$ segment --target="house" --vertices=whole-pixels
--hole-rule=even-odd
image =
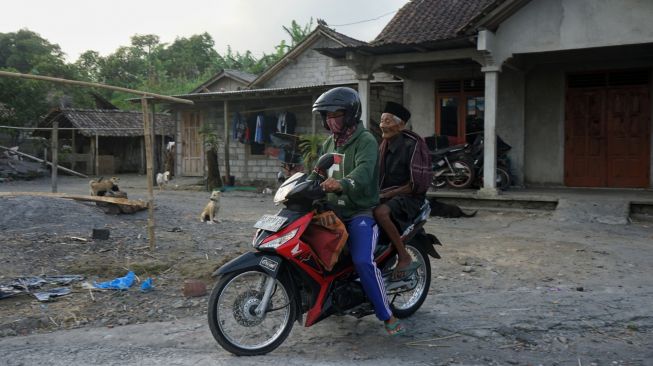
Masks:
[[[198,87],[192,93],[176,96],[194,101],[193,106],[171,103],[167,105],[177,121],[177,155],[176,174],[184,176],[203,176],[205,172],[205,160],[206,142],[217,138],[219,166],[222,176],[233,176],[238,183],[275,182],[280,168],[279,149],[273,145],[270,136],[274,131],[298,135],[322,134],[326,132],[311,111],[312,104],[321,93],[336,86],[351,86],[367,93],[373,115],[380,116],[383,104],[387,101],[401,101],[402,95],[401,82],[392,76],[382,72],[361,76],[346,66],[336,64],[333,59],[315,51],[316,48],[335,47],[352,47],[366,44],[336,32],[321,21],[317,28],[273,65],[248,83],[246,88],[228,90],[216,89],[220,74]],[[263,136],[256,136],[256,124],[262,125]]]
[[[360,74],[383,71],[403,79],[403,101],[413,114],[411,120],[414,130],[424,136],[445,135],[453,143],[465,142],[468,132],[476,132],[481,125],[485,138],[485,161],[483,194],[496,195],[494,173],[496,144],[494,136],[498,135],[513,147],[510,153],[514,175],[519,185],[547,185],[571,187],[653,187],[653,158],[651,152],[651,70],[653,59],[653,2],[637,0],[425,0],[407,2],[371,43],[361,45],[323,48],[319,51]]]
[[[37,127],[42,128],[52,128],[53,122],[58,121],[58,143],[60,148],[59,159],[60,164],[69,166],[72,170],[77,170],[96,175],[145,171],[145,155],[143,121],[142,111],[123,111],[115,109],[106,110],[98,109],[79,109],[61,108],[50,111],[39,123]],[[168,114],[156,113],[153,121],[155,138],[154,143],[156,159],[162,159],[165,144],[173,139],[176,129],[174,120]],[[32,135],[51,138],[51,132],[47,130],[36,130]]]
[[[230,91],[246,89],[251,82],[256,78],[256,76],[239,70],[227,69],[221,70],[209,79],[190,92],[191,93],[200,93],[215,92]]]

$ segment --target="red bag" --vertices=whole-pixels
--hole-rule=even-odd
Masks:
[[[303,234],[301,240],[307,243],[313,250],[318,261],[328,271],[332,270],[338,260],[340,254],[344,248],[348,238],[348,234],[344,224],[333,211],[326,211],[314,216],[312,222]]]

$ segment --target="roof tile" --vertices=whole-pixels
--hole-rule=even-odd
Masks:
[[[458,30],[496,0],[413,0],[403,6],[375,39],[371,43],[374,47],[388,44],[413,44],[459,38]]]

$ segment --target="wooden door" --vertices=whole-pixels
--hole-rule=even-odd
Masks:
[[[651,121],[650,108],[650,99],[648,87],[624,87],[607,89],[607,111],[606,115],[607,131],[607,187],[647,188],[649,184],[650,156],[650,125]]]
[[[201,112],[183,112],[182,117],[182,176],[203,176],[204,172],[203,166],[204,162],[203,155],[203,147],[202,138],[199,132],[202,124]]]
[[[606,141],[606,130],[603,116],[605,105],[605,91],[602,87],[595,89],[569,89],[566,96],[565,149],[565,172],[564,177],[566,186],[586,187],[599,187],[606,186],[606,158],[607,154]]]

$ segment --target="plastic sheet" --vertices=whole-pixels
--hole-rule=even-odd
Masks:
[[[123,290],[127,289],[131,287],[135,279],[135,275],[133,271],[129,271],[124,277],[120,277],[113,280],[99,283],[95,282],[94,283],[95,288],[107,289],[112,289]]]

